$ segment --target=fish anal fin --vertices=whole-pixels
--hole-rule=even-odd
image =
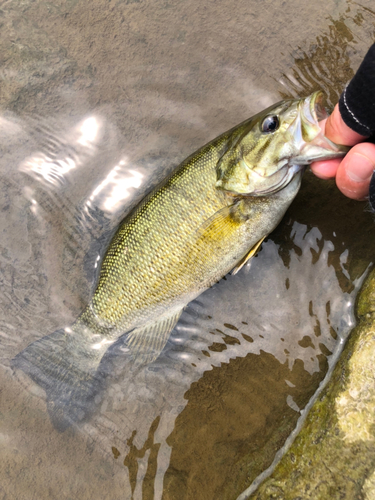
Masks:
[[[265,237],[261,238],[241,260],[233,270],[231,275],[235,275],[252,257],[256,254],[258,250],[265,238]]]
[[[137,327],[128,334],[126,344],[134,361],[136,366],[148,364],[156,360],[160,354],[169,338],[171,332],[177,323],[183,309],[181,309],[169,315],[165,315],[141,327]]]

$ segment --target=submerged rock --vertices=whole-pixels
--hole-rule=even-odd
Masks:
[[[281,500],[304,499],[324,500],[329,499],[359,499],[370,500],[375,498],[375,367],[374,359],[375,349],[375,270],[372,270],[359,295],[356,312],[359,324],[353,330],[329,381],[310,411],[303,427],[291,447],[279,463],[270,477],[266,479],[250,498],[254,500],[276,499]]]

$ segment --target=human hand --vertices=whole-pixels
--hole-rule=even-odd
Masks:
[[[336,105],[333,112],[328,119],[321,121],[320,125],[324,134],[331,140],[337,144],[353,146],[344,158],[320,161],[311,164],[311,169],[316,176],[323,179],[336,178],[336,183],[341,192],[348,197],[354,199],[361,200],[368,196],[371,177],[375,168],[375,144],[363,142],[367,138],[359,134],[346,125],[341,116],[338,105]]]

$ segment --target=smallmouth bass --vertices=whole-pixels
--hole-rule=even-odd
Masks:
[[[72,424],[88,417],[94,409],[96,396],[103,387],[102,359],[111,344],[123,336],[125,356],[136,366],[148,365],[159,356],[180,316],[184,306],[232,270],[239,270],[256,251],[265,237],[277,226],[299,189],[304,168],[313,161],[343,156],[348,149],[334,144],[322,135],[318,123],[325,115],[320,91],[307,98],[279,102],[216,138],[185,160],[122,221],[104,257],[96,290],[89,304],[71,327],[59,330],[31,344],[12,360],[12,366],[23,371],[46,392],[48,412],[55,427],[62,431]]]

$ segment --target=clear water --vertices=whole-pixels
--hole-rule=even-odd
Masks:
[[[215,136],[284,96],[307,94],[322,87],[332,105],[374,38],[375,14],[370,2],[319,2],[313,5],[267,2],[129,2],[77,2],[4,2],[0,11],[1,77],[0,158],[0,340],[1,397],[0,401],[1,491],[4,498],[185,499],[234,498],[273,460],[326,371],[330,357],[355,322],[353,308],[356,292],[372,261],[372,218],[364,204],[344,199],[330,182],[319,181],[307,173],[300,193],[277,230],[264,243],[260,252],[238,275],[226,277],[187,307],[159,360],[136,375],[124,372],[120,349],[111,355],[112,378],[95,415],[87,422],[58,434],[49,420],[43,391],[26,377],[12,373],[9,361],[31,342],[73,322],[87,302],[95,285],[99,259],[119,222],[152,187],[190,153]]]

